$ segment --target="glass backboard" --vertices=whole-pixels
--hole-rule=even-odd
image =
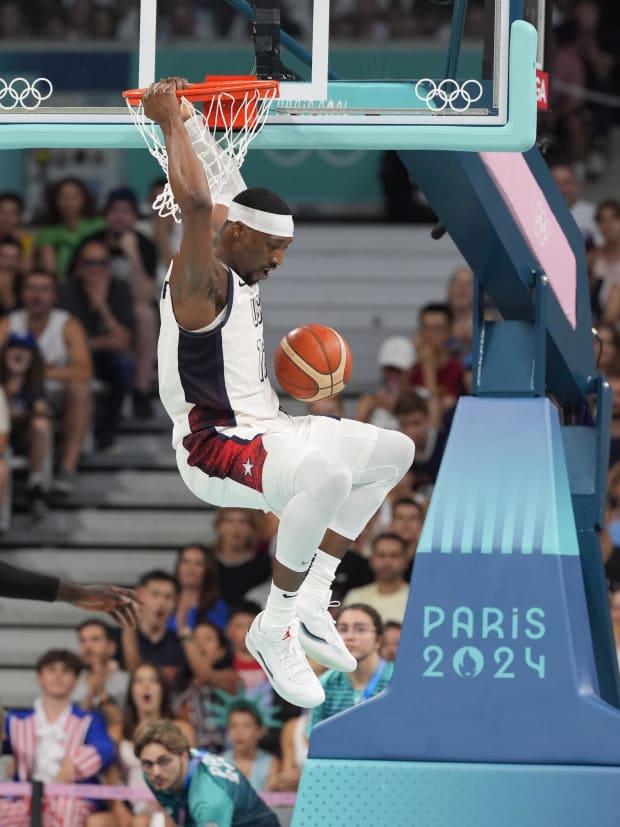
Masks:
[[[115,0],[94,6],[86,0],[48,0],[44,3],[25,0],[13,5],[16,18],[11,36],[0,43],[0,147],[79,146],[140,146],[140,141],[119,93],[124,89],[144,86],[158,77],[177,73],[197,82],[207,75],[262,73],[269,64],[282,74],[280,96],[254,146],[263,147],[422,148],[420,141],[432,147],[459,148],[466,126],[472,147],[506,149],[505,140],[532,145],[535,116],[533,65],[536,54],[536,35],[530,25],[511,19],[512,0],[406,0],[368,4],[347,0],[225,0]],[[528,0],[529,7],[543,5],[546,0]]]

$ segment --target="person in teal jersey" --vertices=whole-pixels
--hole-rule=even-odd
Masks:
[[[393,675],[394,663],[387,662],[380,657],[379,650],[383,640],[383,624],[380,616],[374,608],[366,604],[356,603],[346,607],[340,613],[336,622],[336,630],[341,636],[347,648],[356,660],[357,666],[353,672],[345,673],[329,669],[319,678],[325,692],[325,701],[313,709],[308,734],[315,725],[342,711],[347,709],[376,695],[388,686]]]
[[[274,814],[256,794],[247,780],[235,767],[220,756],[191,749],[183,733],[173,722],[161,720],[145,723],[136,734],[134,751],[141,763],[146,782],[161,805],[179,827],[250,827],[281,827]]]

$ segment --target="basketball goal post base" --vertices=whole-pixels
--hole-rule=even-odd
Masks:
[[[580,548],[573,508],[573,494],[595,500],[596,457],[575,448],[575,426],[564,426],[550,400],[531,394],[460,398],[418,546],[394,674],[389,687],[381,693],[314,726],[291,827],[356,827],[367,824],[394,827],[584,827],[614,827],[618,824],[617,785],[620,778],[620,711],[601,697],[593,649],[596,630],[590,627]],[[611,663],[616,656],[610,627],[604,652]],[[606,598],[599,559],[600,603]],[[529,362],[517,351],[517,372]],[[595,534],[581,522],[582,534]]]
[[[362,825],[387,825],[393,827],[523,827],[530,824],[539,827],[582,827],[586,823],[599,827],[618,827],[617,789],[620,782],[620,766],[581,766],[383,761],[309,759],[304,767],[291,827],[358,827]]]
[[[508,118],[504,125],[485,125],[481,115],[479,125],[441,125],[439,116],[428,115],[428,124],[343,124],[313,123],[267,124],[251,144],[252,149],[302,149],[385,150],[429,149],[455,151],[525,151],[534,145],[536,138],[536,77],[535,72],[537,33],[533,26],[521,20],[512,23],[510,35]],[[83,124],[84,115],[58,113],[58,123],[43,122],[43,113],[15,114],[15,122],[1,124],[0,130],[0,149],[57,148],[140,148],[144,146],[141,136],[122,108],[112,115],[90,115],[94,122]],[[328,84],[328,97],[335,90],[336,86]]]

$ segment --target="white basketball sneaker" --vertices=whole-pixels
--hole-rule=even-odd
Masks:
[[[327,591],[327,598],[322,600],[314,599],[314,595],[306,596],[302,589],[299,594],[296,606],[296,611],[299,622],[299,641],[305,654],[322,665],[335,670],[346,672],[353,672],[357,667],[357,661],[346,647],[335,627],[335,621],[328,610],[332,605],[337,607],[338,603],[331,603],[331,591]]]
[[[312,708],[321,704],[325,699],[323,687],[308,663],[298,639],[298,621],[295,619],[282,636],[279,630],[275,638],[269,630],[263,631],[261,624],[265,612],[263,611],[254,619],[247,633],[245,642],[248,650],[264,670],[272,686],[280,696],[294,705],[304,708]]]

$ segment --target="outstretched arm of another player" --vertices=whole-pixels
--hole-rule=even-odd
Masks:
[[[180,208],[183,221],[183,233],[180,250],[174,259],[170,282],[177,322],[190,329],[196,329],[212,321],[225,300],[227,276],[224,270],[216,265],[212,251],[213,229],[213,204],[206,175],[185,128],[176,90],[185,88],[187,82],[179,78],[167,78],[151,85],[142,98],[146,116],[159,123],[164,137],[168,159],[168,178],[175,199]]]
[[[138,599],[134,591],[120,587],[105,585],[84,585],[63,580],[57,577],[30,571],[10,565],[0,560],[0,597],[36,600],[46,602],[60,601],[69,603],[84,610],[106,612],[120,624],[136,625],[137,620]]]
[[[69,603],[85,611],[96,611],[108,613],[120,626],[136,626],[138,621],[138,610],[139,604],[137,596],[133,590],[110,585],[83,585],[61,580],[56,600]]]

